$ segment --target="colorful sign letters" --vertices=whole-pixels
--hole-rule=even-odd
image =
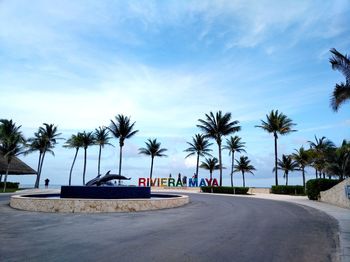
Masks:
[[[177,180],[173,178],[155,178],[151,179],[147,178],[139,178],[138,182],[138,186],[156,186],[165,187],[163,186],[170,187],[182,187],[186,186],[190,187],[194,187],[211,186],[216,187],[218,186],[218,182],[216,178],[212,179],[202,178],[199,182],[198,179],[190,178],[189,177],[188,182],[189,183],[185,184],[179,179]]]

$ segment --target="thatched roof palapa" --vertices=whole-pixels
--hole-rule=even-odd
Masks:
[[[9,169],[9,175],[28,175],[37,174],[37,172],[29,166],[22,161],[16,157],[13,157],[10,164]],[[7,161],[2,153],[0,151],[0,174],[6,174],[7,165]]]

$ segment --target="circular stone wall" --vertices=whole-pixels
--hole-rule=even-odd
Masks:
[[[16,209],[24,210],[28,211],[47,212],[81,213],[90,213],[113,212],[131,212],[153,210],[178,207],[189,203],[189,197],[185,195],[178,195],[167,198],[141,199],[90,199],[56,198],[58,199],[50,198],[40,198],[40,195],[37,197],[21,195],[11,196],[10,206]]]

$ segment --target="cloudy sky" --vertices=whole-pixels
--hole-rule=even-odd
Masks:
[[[30,137],[43,122],[57,124],[64,139],[79,131],[91,131],[99,126],[108,125],[115,115],[124,114],[131,117],[140,133],[126,142],[123,174],[134,178],[132,184],[140,177],[148,176],[150,159],[137,153],[147,138],[157,138],[168,151],[168,158],[156,159],[154,176],[159,177],[181,173],[190,177],[194,172],[195,159],[184,159],[186,144],[199,131],[196,127],[197,121],[211,111],[231,112],[234,120],[239,120],[243,129],[238,134],[246,144],[247,154],[257,170],[254,176],[247,176],[247,186],[270,186],[273,182],[273,137],[254,127],[273,109],[278,109],[295,121],[298,132],[279,138],[279,153],[288,153],[314,139],[314,135],[327,137],[339,145],[344,138],[349,139],[350,121],[349,104],[345,105],[335,114],[328,105],[334,84],[343,80],[343,76],[330,68],[329,49],[333,47],[346,54],[350,54],[350,2],[346,0],[322,1],[237,0],[195,1],[39,1],[1,0],[0,5],[0,117],[11,119],[20,124],[26,137]],[[74,150],[62,149],[62,143],[55,148],[55,156],[46,157],[42,177],[50,179],[53,184],[66,184]],[[117,171],[117,148],[109,147],[103,151],[102,169]],[[88,167],[87,178],[93,178],[97,172],[97,146],[88,149]],[[82,151],[73,174],[73,183],[82,184]],[[36,167],[37,154],[20,157],[33,167]],[[10,177],[25,184],[34,183],[35,177]],[[295,171],[290,179],[293,184],[301,183],[301,175]],[[224,163],[228,168],[231,162],[225,151]],[[225,183],[229,182],[229,169],[224,171]],[[241,185],[241,177],[236,174],[236,183]],[[207,172],[201,169],[200,176],[207,176]],[[215,144],[213,154],[217,154]]]

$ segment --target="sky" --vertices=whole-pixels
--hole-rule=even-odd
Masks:
[[[0,118],[12,119],[20,126],[27,139],[45,122],[57,125],[62,138],[54,150],[55,156],[46,156],[41,179],[49,178],[52,184],[67,184],[74,151],[62,147],[65,139],[78,132],[91,131],[100,126],[108,126],[117,114],[129,115],[139,133],[125,142],[122,174],[132,178],[130,184],[137,184],[137,178],[149,176],[150,158],[137,153],[148,138],[156,138],[167,151],[168,157],[155,159],[153,177],[166,177],[170,174],[192,176],[195,171],[195,158],[185,159],[187,144],[199,130],[196,126],[206,113],[220,111],[232,113],[232,120],[239,120],[242,130],[236,134],[246,143],[246,154],[257,170],[253,175],[246,175],[246,186],[266,187],[273,184],[274,147],[273,136],[256,127],[272,109],[277,109],[293,120],[297,132],[278,138],[279,156],[292,153],[295,148],[308,147],[308,141],[324,136],[338,145],[345,139],[350,139],[350,115],[349,104],[344,104],[336,114],[331,110],[329,100],[335,84],[345,80],[340,73],[332,70],[329,61],[331,47],[345,54],[350,54],[350,4],[349,0],[305,1],[254,0],[178,1],[77,1],[1,0],[0,8]],[[113,147],[105,147],[102,153],[102,172],[118,172],[118,140],[112,139]],[[91,179],[97,175],[98,146],[88,148],[87,179]],[[81,149],[73,173],[73,184],[82,184],[83,153]],[[230,159],[228,152],[223,151],[224,184],[229,184]],[[10,176],[9,180],[34,185],[35,176]],[[35,169],[37,165],[38,153],[19,157]],[[294,172],[289,176],[290,184],[302,184],[301,172]],[[235,185],[242,185],[241,175],[234,174]],[[200,169],[199,177],[208,177],[208,171]],[[308,178],[314,177],[314,170],[308,169]],[[213,140],[213,155],[217,156],[217,148]],[[279,173],[280,184],[285,182]],[[213,175],[218,179],[218,171]]]

